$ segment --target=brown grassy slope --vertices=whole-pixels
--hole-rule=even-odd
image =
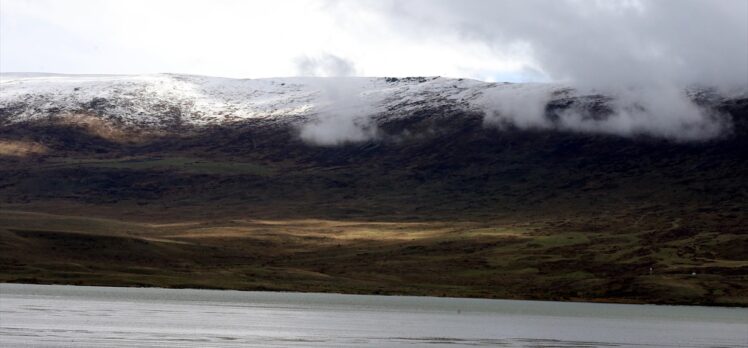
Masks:
[[[481,222],[427,222],[407,223],[318,220],[262,220],[192,221],[158,224],[11,211],[3,211],[0,215],[2,281],[103,285],[218,288],[256,290],[320,291],[509,298],[633,302],[745,305],[748,262],[733,254],[710,257],[703,256],[727,243],[746,243],[745,236],[700,235],[664,241],[657,247],[650,246],[651,233],[617,233],[587,231],[571,222],[560,228],[551,221],[520,223],[505,221]]]
[[[308,147],[296,138],[293,129],[258,122],[130,144],[116,143],[76,126],[27,125],[0,129],[0,139],[41,143],[48,151],[43,154],[0,158],[0,278],[4,281],[82,284],[320,291],[693,304],[746,304],[748,284],[748,206],[746,138],[739,123],[733,137],[705,143],[678,144],[654,139],[635,139],[550,132],[497,131],[481,128],[480,120],[469,115],[443,115],[439,117],[416,117],[384,125],[381,141],[328,148]],[[401,129],[421,137],[399,137]]]

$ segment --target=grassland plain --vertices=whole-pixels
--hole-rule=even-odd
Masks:
[[[127,286],[141,286],[395,294],[471,297],[732,305],[747,306],[745,290],[747,261],[743,252],[748,239],[745,235],[713,232],[679,236],[677,223],[671,227],[672,238],[654,241],[659,222],[643,220],[631,228],[618,231],[594,228],[604,223],[597,217],[588,222],[578,218],[563,221],[538,218],[519,222],[508,218],[491,221],[392,221],[304,219],[270,220],[212,217],[181,220],[132,208],[132,216],[141,214],[141,219],[127,220],[90,216],[105,216],[113,212],[92,207],[68,205],[66,214],[88,212],[89,216],[67,215],[10,210],[0,210],[0,280],[10,282]],[[624,214],[607,222],[616,226],[627,219]],[[35,206],[35,210],[48,210],[53,207]]]

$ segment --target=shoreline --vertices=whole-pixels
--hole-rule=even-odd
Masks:
[[[93,283],[89,284],[77,284],[57,282],[36,283],[5,281],[0,281],[0,286],[9,284],[16,285],[66,286],[71,287],[138,289],[177,290],[226,291],[245,293],[277,293],[323,295],[370,296],[395,297],[446,299],[475,300],[518,301],[585,304],[625,305],[648,306],[677,307],[727,308],[742,309],[748,308],[748,304],[706,304],[651,302],[638,301],[626,299],[583,299],[579,298],[569,299],[548,299],[526,298],[471,297],[446,295],[442,296],[423,294],[389,292],[391,293],[359,292],[341,292],[331,291],[327,292],[315,291],[296,291],[289,289],[247,288],[189,287],[171,287],[134,285],[110,285]]]

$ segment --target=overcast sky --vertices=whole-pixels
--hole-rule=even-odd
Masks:
[[[154,73],[167,72],[250,78],[307,75],[401,76],[432,75],[472,78],[489,81],[569,81],[582,84],[678,83],[748,84],[748,0],[595,1],[591,0],[470,1],[466,0],[339,1],[277,0],[256,1],[120,0],[0,0],[0,71],[79,73]]]

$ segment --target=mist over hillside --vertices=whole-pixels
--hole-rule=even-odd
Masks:
[[[309,291],[694,304],[745,305],[748,272],[744,252],[748,247],[748,98],[743,88],[694,87],[677,90],[572,88],[557,84],[510,84],[435,77],[231,79],[169,74],[128,76],[106,75],[3,74],[0,83],[0,261],[2,281]]]
[[[95,118],[110,127],[145,132],[158,131],[167,132],[186,127],[196,130],[201,127],[234,124],[251,119],[270,119],[299,128],[299,136],[310,144],[326,146],[378,139],[380,123],[442,108],[482,114],[485,127],[529,129],[551,129],[570,132],[613,134],[621,136],[649,136],[681,141],[703,141],[730,134],[733,123],[731,116],[719,110],[725,105],[748,97],[748,88],[689,87],[681,90],[651,88],[617,89],[574,88],[558,84],[527,84],[489,83],[472,80],[435,77],[389,78],[309,78],[233,79],[171,74],[123,76],[115,75],[61,75],[4,73],[0,79],[0,124],[8,125],[39,121],[65,122],[82,118]]]

